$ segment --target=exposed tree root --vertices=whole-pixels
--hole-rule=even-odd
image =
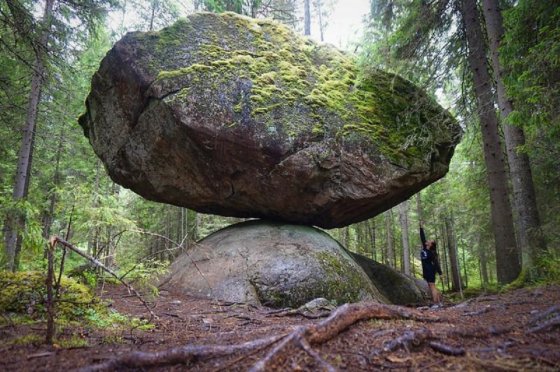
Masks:
[[[267,355],[255,364],[250,370],[254,371],[262,371],[267,370],[288,353],[289,347],[295,347],[301,349],[313,357],[322,368],[331,371],[336,369],[322,359],[318,353],[312,349],[311,345],[323,343],[333,338],[358,321],[372,319],[408,319],[426,322],[434,322],[440,320],[435,317],[425,316],[416,311],[401,307],[370,302],[354,304],[345,304],[334,310],[328,318],[318,323],[298,327],[289,334],[259,339],[236,345],[216,345],[184,346],[164,351],[151,353],[143,352],[135,352],[95,365],[84,368],[83,372],[116,370],[124,368],[137,368],[163,366],[190,362],[241,353],[246,353],[261,349],[280,341]],[[425,330],[424,334],[429,335],[429,331]]]
[[[542,312],[535,315],[527,324],[534,326],[532,328],[528,329],[526,333],[533,333],[545,331],[558,327],[560,327],[560,306],[555,305]]]
[[[309,353],[305,348],[305,344],[321,344],[333,338],[353,324],[361,320],[376,319],[411,319],[421,321],[437,321],[438,318],[421,316],[420,313],[401,307],[368,302],[370,303],[346,304],[336,309],[328,318],[317,324],[313,324],[305,326],[299,327],[275,347],[262,359],[251,368],[251,371],[265,371],[284,355],[284,350],[290,346],[295,346],[303,349]],[[325,362],[312,355],[325,369]]]
[[[110,360],[103,363],[89,366],[81,369],[80,372],[107,371],[120,370],[124,368],[134,368],[157,367],[185,363],[217,357],[231,355],[240,352],[247,352],[266,347],[287,336],[285,334],[254,340],[237,345],[221,345],[183,346],[159,352],[133,352]]]
[[[560,327],[560,315],[558,315],[544,322],[543,323],[528,330],[527,333],[533,333],[551,330],[551,329],[555,328]]]

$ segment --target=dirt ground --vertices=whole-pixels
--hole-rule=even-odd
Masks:
[[[560,286],[548,286],[536,288],[523,289],[504,294],[480,296],[457,304],[447,303],[444,308],[401,308],[416,315],[411,319],[371,319],[357,322],[328,340],[311,340],[309,350],[305,351],[306,344],[292,345],[283,350],[273,363],[268,364],[263,370],[315,371],[320,370],[347,370],[351,371],[388,369],[435,370],[560,371]],[[45,326],[35,324],[31,326],[3,326],[0,330],[0,371],[50,371],[71,370],[94,365],[134,351],[155,352],[186,345],[238,345],[244,342],[266,337],[293,333],[300,326],[317,325],[329,318],[323,317],[313,318],[314,312],[307,315],[278,313],[268,308],[181,297],[162,290],[152,309],[159,317],[152,330],[127,329],[119,331],[109,330],[93,330],[79,327],[61,330],[61,337],[75,335],[87,341],[87,346],[73,348],[51,347],[40,345],[10,345],[10,340],[28,333],[43,335]],[[196,358],[186,363],[177,363],[163,367],[115,368],[121,370],[159,370],[228,371],[249,370],[283,341],[280,340],[265,347],[222,356],[215,352],[216,357]],[[149,315],[138,299],[128,294],[124,287],[107,287],[102,295],[112,301],[112,306],[120,312],[140,317]]]

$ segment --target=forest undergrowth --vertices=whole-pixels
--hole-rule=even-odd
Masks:
[[[443,308],[391,306],[369,303],[340,306],[334,310],[314,309],[295,311],[280,311],[258,306],[187,297],[162,290],[149,304],[157,318],[152,318],[140,300],[121,285],[109,283],[97,288],[108,315],[89,315],[87,322],[59,321],[54,346],[44,345],[46,323],[40,319],[23,322],[13,314],[3,313],[0,329],[0,370],[60,370],[64,369],[107,370],[124,369],[191,370],[375,370],[383,368],[444,369],[478,370],[485,368],[504,370],[558,370],[560,364],[560,285],[548,285],[519,289],[501,293],[482,293],[465,300],[451,302],[449,295]]]

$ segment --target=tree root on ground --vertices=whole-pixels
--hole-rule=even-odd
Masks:
[[[328,369],[333,368],[316,353],[311,354],[307,345],[320,344],[332,339],[353,324],[361,320],[378,319],[410,319],[419,321],[430,322],[438,321],[440,319],[433,317],[427,317],[422,315],[418,312],[397,306],[366,302],[367,303],[350,304],[346,304],[338,308],[326,319],[317,324],[313,324],[299,327],[293,332],[285,338],[264,357],[251,368],[251,371],[265,371],[279,359],[282,357],[284,350],[290,346],[295,346],[301,348],[309,354],[324,368]]]
[[[560,305],[555,305],[542,312],[538,313],[533,317],[529,320],[528,325],[533,327],[529,328],[526,333],[535,333],[549,330],[560,326]]]
[[[407,319],[425,322],[438,322],[439,318],[430,316],[426,316],[417,311],[408,309],[403,307],[370,302],[354,304],[346,304],[339,307],[326,319],[318,323],[298,327],[289,334],[263,338],[236,345],[207,345],[195,346],[189,345],[158,352],[133,352],[107,361],[100,364],[89,366],[82,369],[83,372],[116,370],[124,368],[137,368],[163,366],[190,362],[231,355],[238,353],[246,353],[267,347],[278,342],[267,354],[252,367],[251,371],[266,371],[285,355],[290,347],[295,347],[304,351],[314,358],[323,369],[334,370],[332,366],[322,359],[318,353],[312,349],[311,345],[321,344],[335,337],[352,325],[362,320],[377,319]]]
[[[266,347],[287,336],[285,335],[278,335],[276,336],[268,337],[255,340],[236,345],[209,345],[193,346],[189,345],[158,352],[133,352],[107,361],[99,364],[89,366],[81,369],[80,372],[109,371],[120,370],[124,368],[134,368],[157,367],[185,363],[217,357],[231,355],[240,352],[247,352]]]

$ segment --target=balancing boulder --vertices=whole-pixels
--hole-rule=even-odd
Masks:
[[[97,155],[101,158],[113,180],[148,199],[185,207],[201,212],[230,216],[251,217],[331,228],[340,227],[372,217],[394,206],[445,175],[461,130],[453,118],[421,90],[400,77],[371,68],[359,67],[356,60],[330,46],[320,45],[298,35],[279,23],[267,20],[255,20],[229,13],[220,14],[198,13],[158,32],[130,32],[112,48],[93,77],[91,92],[86,102],[87,111],[79,120]]]

